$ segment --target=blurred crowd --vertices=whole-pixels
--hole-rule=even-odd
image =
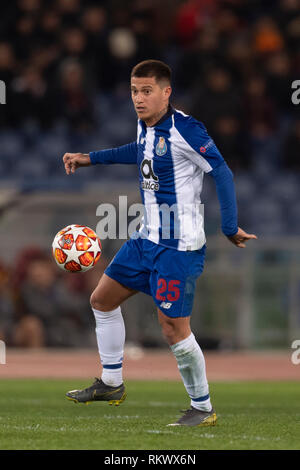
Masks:
[[[19,255],[13,268],[0,264],[0,337],[8,346],[17,347],[90,347],[95,345],[95,322],[89,302],[90,294],[97,284],[107,264],[108,264],[104,257],[100,258],[98,264],[90,271],[83,274],[77,273],[73,275],[59,270],[48,253],[36,247],[27,247]]]
[[[83,273],[70,273],[59,269],[47,249],[43,249],[35,245],[24,247],[16,256],[14,263],[6,263],[0,260],[0,340],[4,341],[6,346],[14,348],[97,348],[95,329],[95,319],[90,304],[90,296],[97,285],[105,269],[116,252],[116,248],[111,246],[109,240],[105,240],[105,249],[96,265],[90,270]],[[125,303],[122,307],[122,311],[126,329],[126,347],[166,347],[157,320],[155,307],[150,297],[140,294],[142,298],[142,310],[139,301]]]
[[[256,164],[256,151],[262,148],[275,167],[299,170],[298,148],[300,140],[299,108],[291,102],[292,81],[300,78],[300,0],[169,0],[106,0],[98,1],[66,0],[17,0],[2,7],[0,23],[0,77],[7,85],[7,105],[1,108],[0,122],[3,129],[24,130],[29,125],[34,125],[43,131],[63,125],[67,132],[74,131],[86,135],[101,134],[107,120],[113,121],[124,99],[130,108],[129,83],[130,69],[139,61],[149,58],[162,59],[172,66],[174,78],[174,93],[173,104],[203,121],[233,169],[250,168]],[[122,132],[119,125],[114,134]],[[119,140],[111,138],[112,144]],[[107,98],[110,104],[105,107]]]
[[[0,185],[27,190],[80,188],[83,183],[99,183],[99,173],[83,171],[71,179],[64,176],[61,161],[62,154],[68,151],[87,151],[123,144],[136,138],[136,121],[130,100],[129,81],[131,68],[141,60],[153,58],[167,62],[173,70],[173,105],[203,121],[235,175],[242,224],[257,233],[282,234],[300,234],[300,189],[299,185],[300,107],[292,103],[292,82],[300,79],[300,0],[24,0],[15,0],[1,5],[0,28],[0,78],[7,86],[6,106],[1,106],[0,125],[1,156],[0,163]],[[48,255],[35,248],[21,252],[13,268],[0,265],[0,339],[13,346],[89,346],[94,344],[94,321],[88,299],[105,266],[105,258],[90,272],[71,276],[59,273]],[[101,170],[105,177],[122,178],[137,178],[131,167],[120,170],[114,166],[111,175],[108,168]],[[255,197],[260,192],[260,205]],[[218,205],[214,212],[219,215]]]

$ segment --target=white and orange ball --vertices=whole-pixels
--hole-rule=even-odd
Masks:
[[[68,272],[84,272],[93,268],[100,258],[102,250],[101,241],[94,231],[87,226],[74,224],[66,227],[59,231],[54,238],[52,245],[54,259],[60,268]]]

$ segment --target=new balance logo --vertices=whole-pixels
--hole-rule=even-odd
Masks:
[[[162,307],[166,309],[169,309],[172,305],[172,303],[164,302],[163,302],[159,305]]]

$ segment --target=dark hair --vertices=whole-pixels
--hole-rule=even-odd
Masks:
[[[169,66],[163,62],[158,60],[146,60],[139,63],[133,68],[131,73],[131,77],[155,77],[156,81],[160,81],[164,80],[171,84],[171,70]]]

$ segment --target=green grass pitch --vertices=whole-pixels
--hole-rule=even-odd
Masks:
[[[75,380],[15,380],[0,380],[0,449],[74,449],[149,450],[242,449],[300,449],[300,382],[263,382],[210,383],[210,391],[218,417],[217,425],[213,427],[165,427],[180,416],[180,409],[189,408],[189,402],[182,384],[178,382],[159,382],[127,381],[127,399],[120,407],[110,406],[105,402],[93,403],[89,405],[75,404],[64,398],[65,391],[76,388],[80,388],[90,385],[89,381]]]

